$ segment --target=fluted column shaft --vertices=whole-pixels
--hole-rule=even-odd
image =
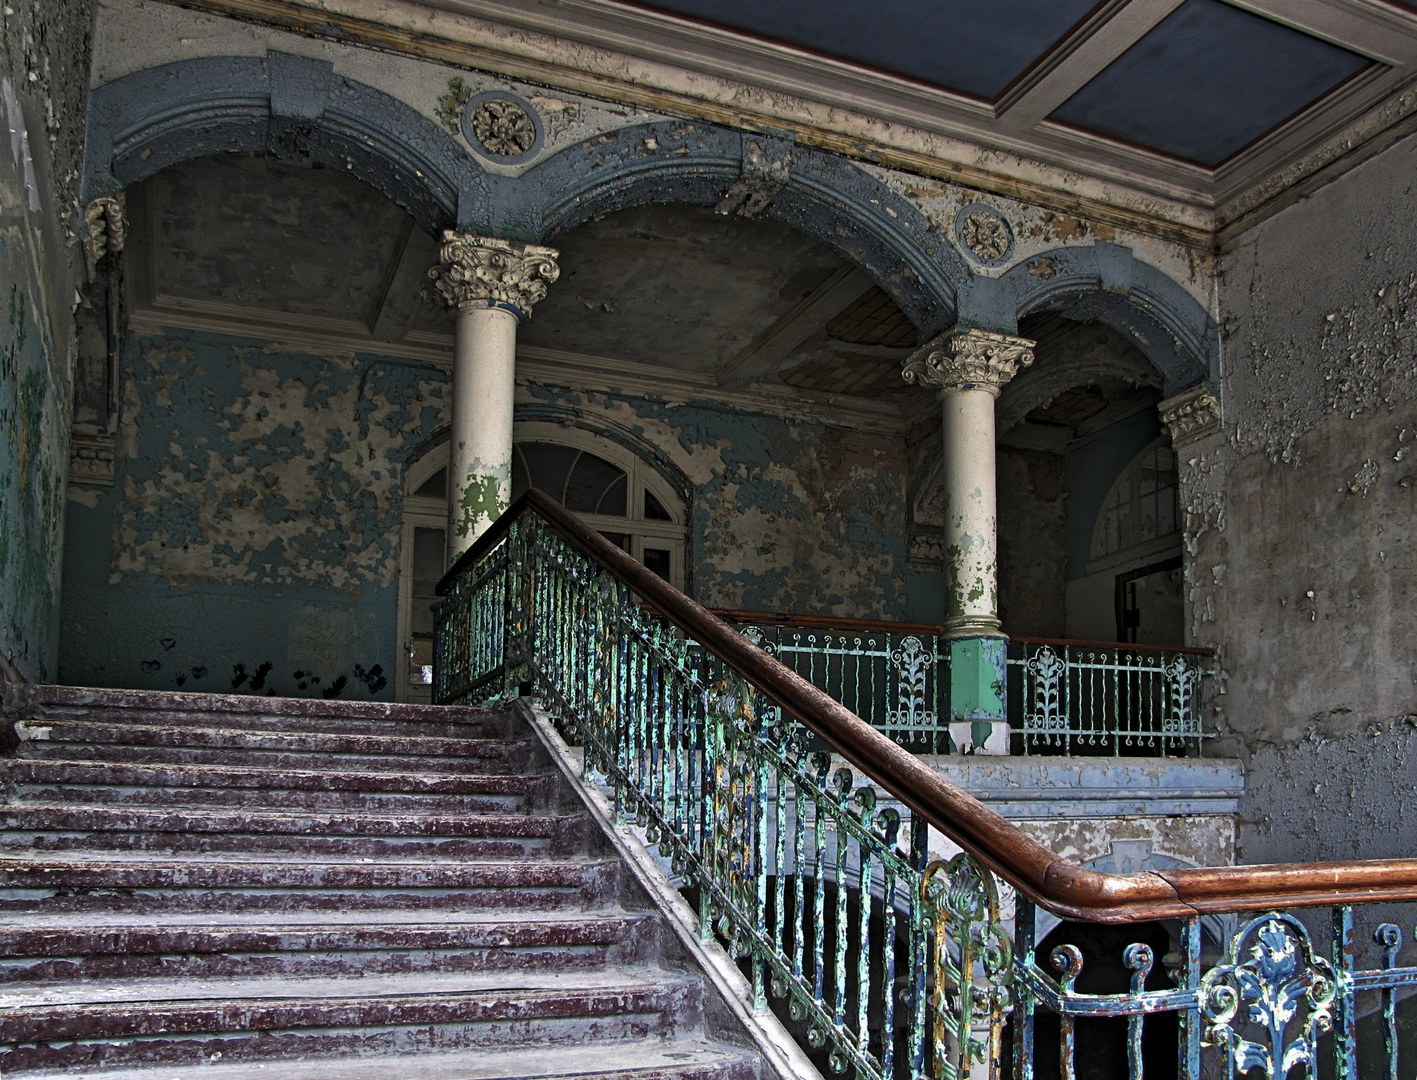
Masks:
[[[456,312],[448,480],[448,564],[454,562],[507,508],[510,504],[516,340],[517,329],[558,276],[557,250],[447,230],[443,237],[438,264],[428,272],[434,292]]]
[[[944,634],[950,639],[952,727],[958,747],[1007,753],[1007,731],[998,727],[1005,722],[1006,642],[998,615],[996,455],[994,406],[1002,386],[1033,359],[1031,340],[975,329],[957,329],[940,335],[909,357],[902,372],[909,383],[939,387],[942,406],[944,529],[946,565]]]

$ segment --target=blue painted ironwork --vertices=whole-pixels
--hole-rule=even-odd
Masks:
[[[1009,643],[1008,715],[1022,753],[1058,754],[1198,753],[1205,737],[1201,725],[1201,679],[1207,674],[1209,658],[1203,651],[1018,638]],[[956,752],[949,730],[949,641],[914,627],[895,631],[886,624],[833,627],[815,619],[812,626],[745,621],[741,630],[749,640],[912,752],[934,754]]]
[[[1131,1080],[1143,1080],[1152,1017],[1175,1014],[1174,1073],[1182,1079],[1316,1076],[1326,1055],[1338,1080],[1360,1076],[1359,1020],[1377,1025],[1382,1041],[1380,1072],[1391,1080],[1413,1076],[1414,1056],[1402,1057],[1398,1009],[1417,989],[1417,966],[1402,965],[1403,929],[1385,921],[1372,932],[1381,960],[1364,968],[1357,930],[1372,909],[1358,901],[1333,908],[1329,956],[1314,947],[1310,925],[1292,911],[1254,910],[1246,896],[1209,902],[1205,929],[1223,926],[1210,916],[1244,912],[1206,966],[1202,917],[1183,905],[1167,908],[1175,951],[1161,960],[1141,941],[1123,948],[1126,983],[1105,994],[1078,990],[1088,960],[1082,948],[1067,943],[1038,956],[1036,893],[1021,879],[1002,883],[971,854],[933,861],[924,818],[892,804],[811,743],[804,730],[711,651],[693,646],[679,629],[641,604],[625,584],[533,512],[522,512],[491,547],[476,548],[445,584],[435,652],[435,699],[443,703],[498,702],[531,690],[566,739],[583,747],[588,770],[609,784],[619,822],[636,825],[698,897],[701,933],[721,942],[751,976],[752,1006],[799,1021],[827,1068],[872,1080],[998,1080],[1008,1059],[1014,1080],[1034,1080],[1040,1018],[1051,1013],[1059,1019],[1059,1076],[1076,1077],[1079,1053],[1099,1051],[1087,1023],[1103,1017],[1125,1019],[1117,1048]]]

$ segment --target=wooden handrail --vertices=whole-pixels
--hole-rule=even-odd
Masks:
[[[544,493],[534,489],[525,493],[453,566],[438,584],[438,595],[445,595],[456,577],[499,544],[515,520],[533,510],[567,540],[823,740],[862,773],[1035,902],[1058,915],[1099,922],[1120,923],[1272,908],[1417,900],[1417,859],[1222,867],[1111,874],[1094,871],[1055,854],[962,789],[948,781],[816,687],[750,643],[734,629],[594,531]]]
[[[742,624],[880,633],[943,635],[946,629],[940,624],[744,610],[715,608],[706,610],[724,620]],[[1149,652],[1162,652],[1214,656],[1214,650],[1206,647],[1186,646],[1168,646],[1138,643],[1081,639],[1060,639],[1019,635],[1009,637],[1008,641],[1036,645]]]

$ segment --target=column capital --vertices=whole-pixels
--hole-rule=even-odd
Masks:
[[[428,271],[433,293],[454,309],[496,307],[511,310],[521,321],[530,315],[533,306],[546,296],[549,286],[559,277],[558,252],[555,248],[520,244],[507,240],[446,229],[439,247],[438,263]]]
[[[1001,389],[1020,369],[1032,363],[1035,342],[1029,339],[972,328],[959,328],[942,333],[911,355],[903,364],[902,375],[906,383],[941,387],[943,391],[984,390],[996,398]]]
[[[1219,400],[1205,383],[1200,383],[1160,402],[1157,407],[1162,420],[1171,431],[1173,446],[1179,446],[1221,430],[1222,413]]]

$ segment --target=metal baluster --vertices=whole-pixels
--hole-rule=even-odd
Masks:
[[[871,954],[869,934],[873,864],[868,841],[860,838],[857,842],[858,872],[858,955],[856,969],[857,1015],[858,1038],[863,1051],[869,1049],[869,1025],[868,1016]],[[861,811],[862,824],[868,834],[875,825],[876,793],[870,786],[864,786],[856,792],[855,799]]]
[[[1075,1055],[1076,1048],[1075,1027],[1075,1017],[1069,1009],[1069,999],[1074,992],[1074,985],[1083,965],[1083,956],[1076,946],[1065,944],[1054,949],[1051,958],[1053,965],[1060,973],[1060,1030],[1059,1059],[1061,1080],[1076,1080]]]
[[[1396,986],[1388,985],[1381,990],[1381,1023],[1387,1067],[1386,1080],[1398,1080],[1399,1036],[1396,1018]],[[1394,924],[1386,923],[1379,926],[1375,932],[1375,941],[1384,948],[1384,967],[1388,970],[1398,967],[1398,955],[1402,945],[1403,937],[1401,929]]]
[[[754,789],[751,794],[752,819],[750,825],[752,836],[752,865],[744,869],[753,876],[754,924],[756,939],[751,958],[753,976],[754,1010],[761,1013],[767,1010],[767,982],[768,971],[766,958],[758,954],[762,943],[767,940],[767,811],[766,794],[768,783],[768,764],[760,733],[745,736],[745,741],[756,763],[753,776]],[[754,716],[754,731],[761,733],[763,721],[761,716]]]
[[[909,945],[910,983],[908,1046],[910,1055],[911,1078],[923,1077],[925,1073],[929,964],[926,908],[921,888],[921,878],[929,861],[928,842],[928,824],[912,811],[910,823],[909,862],[911,871]]]
[[[1331,956],[1339,982],[1333,1002],[1334,1064],[1336,1080],[1357,1080],[1357,1021],[1355,993],[1353,987],[1356,953],[1356,937],[1351,906],[1337,906],[1332,909]]]
[[[804,920],[806,905],[804,886],[806,876],[803,871],[803,841],[806,829],[806,814],[807,802],[804,787],[800,781],[794,781],[795,799],[794,857],[793,910],[793,974],[800,981],[804,976],[803,956],[805,947]],[[799,760],[795,768],[800,772],[803,764]]]
[[[814,1000],[824,1002],[824,971],[825,967],[824,948],[825,924],[825,831],[824,796],[817,796],[814,800],[814,829],[815,859],[814,892],[812,908],[812,921],[814,929]],[[825,781],[830,762],[830,755],[820,751],[812,754],[812,763],[816,773],[817,789],[826,792]]]
[[[773,945],[780,956],[787,956],[787,943],[785,939],[786,848],[787,804],[786,779],[788,770],[789,754],[786,719],[779,710],[774,736],[774,763],[775,767],[774,790],[774,836]],[[774,979],[774,990],[781,980]],[[794,861],[794,871],[798,868]]]
[[[897,922],[895,898],[899,880],[895,859],[887,857],[882,859],[882,899],[883,931],[881,990],[882,1022],[881,1052],[882,1074],[888,1079],[894,1076],[895,1048],[894,1041]],[[898,854],[897,841],[900,822],[899,815],[893,811],[887,811],[883,833],[886,851],[893,855]]]
[[[1178,1018],[1179,1054],[1178,1080],[1201,1080],[1200,1052],[1202,1041],[1202,1026],[1199,999],[1187,1006]],[[1199,917],[1191,917],[1181,921],[1180,938],[1181,965],[1178,975],[1178,988],[1190,992],[1194,995],[1198,992],[1200,979],[1201,927]]]
[[[1145,983],[1154,963],[1153,950],[1145,944],[1135,943],[1126,948],[1124,955],[1124,964],[1131,972],[1130,989],[1132,1002],[1139,1001],[1146,988]],[[1129,1076],[1130,1080],[1143,1080],[1143,1027],[1146,1013],[1136,1013],[1128,1016],[1128,1043],[1127,1047]]]
[[[838,793],[832,814],[836,829],[834,836],[836,861],[835,873],[836,893],[836,916],[832,971],[834,980],[833,1017],[835,1026],[839,1030],[844,1026],[846,1002],[846,960],[848,929],[847,879],[848,872],[849,839],[842,825],[847,809],[853,777],[849,769],[842,767],[832,777]]]
[[[1034,1080],[1035,1018],[1035,1000],[1025,981],[1020,978],[1015,980],[1016,989],[1013,1020],[1014,1064],[1013,1075],[1016,1080]],[[1035,969],[1036,933],[1036,908],[1032,901],[1020,893],[1015,898],[1014,961],[1019,972]]]

